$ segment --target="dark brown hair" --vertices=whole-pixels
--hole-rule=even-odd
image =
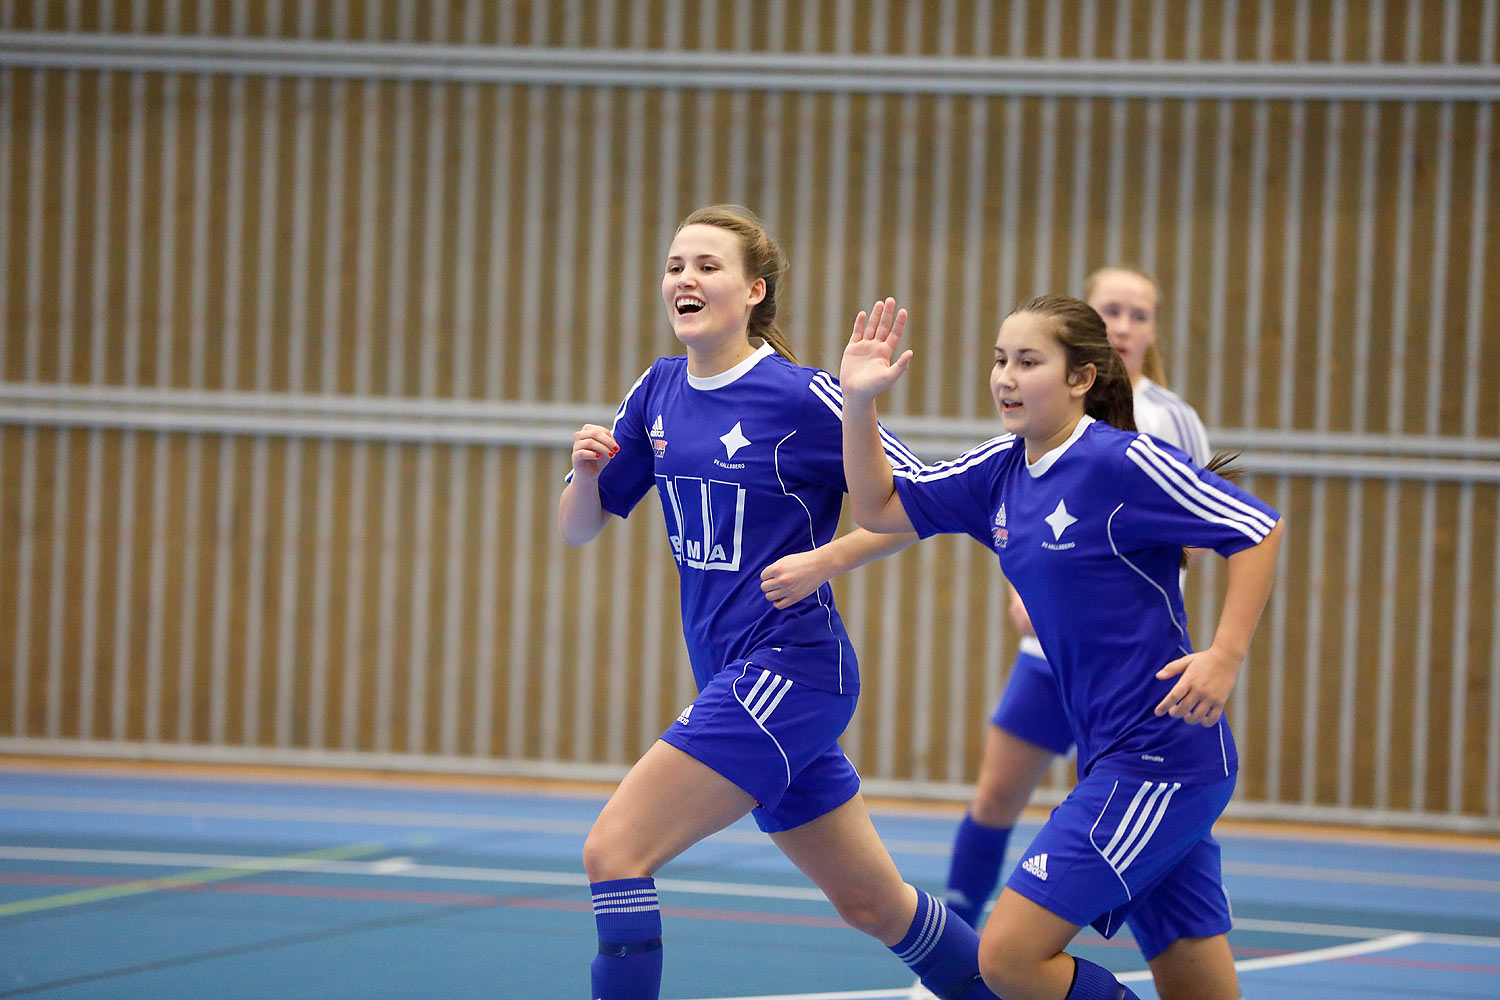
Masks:
[[[1085,397],[1085,412],[1090,416],[1123,430],[1135,431],[1132,387],[1124,363],[1110,345],[1104,321],[1097,311],[1081,300],[1061,295],[1046,295],[1034,299],[1016,309],[1016,313],[1032,313],[1051,319],[1053,335],[1065,353],[1067,370],[1070,381],[1082,375],[1084,369],[1091,364],[1095,369],[1095,378]]]
[[[738,237],[745,271],[752,282],[758,278],[765,280],[765,296],[753,307],[749,320],[748,335],[762,339],[781,355],[794,363],[798,362],[777,322],[780,298],[788,265],[786,256],[761,219],[750,209],[735,204],[719,204],[698,209],[687,216],[678,227],[678,231],[690,225],[699,224],[713,226],[732,233]]]

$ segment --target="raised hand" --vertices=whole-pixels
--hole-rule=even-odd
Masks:
[[[897,310],[895,300],[888,298],[874,304],[868,314],[862,310],[856,318],[851,338],[844,353],[840,370],[840,384],[845,395],[873,397],[895,383],[911,364],[912,352],[908,350],[897,358],[896,354],[907,320],[906,309]]]
[[[598,425],[586,424],[574,434],[571,462],[575,477],[597,478],[604,467],[620,449],[609,430]]]

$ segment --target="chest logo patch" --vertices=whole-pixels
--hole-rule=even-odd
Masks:
[[[1008,541],[1007,516],[1004,503],[1001,503],[995,515],[992,527],[992,535],[997,548],[1006,548]]]
[[[1077,518],[1072,516],[1067,510],[1064,501],[1060,499],[1056,509],[1044,519],[1052,529],[1054,536],[1054,541],[1060,540],[1065,530],[1070,526],[1077,522]]]
[[[732,460],[738,451],[752,443],[742,433],[741,422],[737,422],[728,433],[720,437],[721,442],[725,445],[728,459]]]

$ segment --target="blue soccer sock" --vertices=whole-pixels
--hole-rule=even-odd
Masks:
[[[1064,1000],[1139,1000],[1136,994],[1118,981],[1112,973],[1100,966],[1080,958],[1074,957],[1075,965],[1074,982]]]
[[[979,927],[979,917],[998,882],[1011,829],[985,826],[976,822],[970,814],[965,814],[956,834],[944,900],[950,911],[974,927]]]
[[[917,889],[918,901],[913,922],[905,937],[890,949],[917,974],[925,987],[944,1000],[992,1000],[995,996],[984,984],[980,977],[978,963],[978,936],[971,926],[960,920],[951,919],[946,907],[928,893]]]
[[[659,1000],[662,971],[661,915],[654,880],[649,877],[591,882],[592,900],[600,944],[598,954],[591,964],[592,997],[598,1000]]]

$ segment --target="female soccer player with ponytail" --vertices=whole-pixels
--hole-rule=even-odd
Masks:
[[[880,449],[875,398],[905,373],[913,353],[896,354],[907,316],[890,299],[859,315],[842,363],[845,469],[856,522],[873,532],[967,533],[996,550],[1004,572],[1030,610],[1078,747],[1080,781],[1028,847],[984,927],[979,959],[986,984],[1008,1000],[1118,1000],[1135,996],[1105,969],[1063,951],[1084,924],[1109,937],[1128,922],[1164,999],[1237,1000],[1240,993],[1226,937],[1231,918],[1211,829],[1234,789],[1238,756],[1222,712],[1270,591],[1283,526],[1275,510],[1168,446],[1135,431],[1130,379],[1097,311],[1077,299],[1048,295],[1018,308],[1000,325],[989,383],[1006,432],[953,461],[914,470],[891,464]],[[1212,548],[1228,560],[1227,591],[1216,634],[1208,649],[1192,651],[1178,576],[1183,547]]]
[[[859,776],[836,743],[854,711],[859,683],[855,654],[826,584],[801,600],[782,593],[775,575],[762,573],[783,556],[830,544],[849,549],[856,564],[911,544],[913,537],[854,533],[832,543],[844,495],[839,385],[826,373],[796,364],[775,323],[786,261],[757,218],[738,206],[714,206],[689,215],[672,240],[661,288],[669,319],[687,355],[658,360],[635,382],[610,428],[587,424],[574,435],[571,473],[559,504],[559,523],[566,542],[577,546],[595,537],[612,515],[624,516],[655,486],[679,571],[683,627],[699,695],[630,770],[604,807],[583,846],[601,947],[592,964],[592,994],[598,1000],[657,1000],[662,972],[662,923],[653,875],[661,866],[698,841],[750,813],[783,852],[825,893],[846,921],[890,947],[935,993],[958,1000],[992,998],[979,975],[977,934],[934,899],[903,881],[871,822],[859,789]],[[876,428],[883,461],[914,470],[919,464],[900,442]]]
[[[1009,612],[1020,633],[1019,648],[1006,685],[986,732],[974,797],[956,833],[944,900],[953,912],[977,927],[984,907],[998,883],[1010,835],[1036,787],[1056,758],[1072,749],[1073,739],[1067,717],[1025,604],[1012,587]],[[1204,425],[1194,408],[1165,386],[1162,360],[1156,348],[1159,292],[1154,280],[1131,268],[1109,266],[1088,275],[1084,298],[1104,321],[1110,345],[1119,356],[1131,383],[1135,428],[1183,451],[1196,465],[1209,467],[1211,455]]]

